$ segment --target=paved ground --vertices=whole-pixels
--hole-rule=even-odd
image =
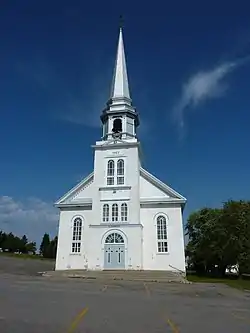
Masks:
[[[16,259],[12,260],[12,265],[7,265],[8,270],[3,271],[2,259],[0,257],[0,333],[70,333],[74,332],[103,333],[147,333],[155,332],[159,333],[176,332],[192,333],[196,332],[231,333],[250,333],[250,293],[240,292],[225,286],[197,284],[190,285],[154,283],[125,282],[89,280],[67,279],[51,279],[35,276],[34,268],[29,259],[22,268],[21,274],[17,274],[20,263]],[[42,266],[44,262],[38,270],[43,270]]]
[[[55,265],[54,261],[46,260],[42,260],[28,259],[5,256],[1,254],[0,257],[0,275],[4,273],[8,273],[20,275],[27,275],[36,276],[39,271],[47,271],[54,270]]]

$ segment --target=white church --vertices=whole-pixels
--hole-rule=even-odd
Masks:
[[[144,169],[141,164],[141,144],[137,136],[137,129],[139,125],[139,118],[130,96],[125,57],[122,29],[120,27],[117,53],[111,92],[111,95],[101,116],[103,132],[101,139],[93,145],[94,153],[94,170],[84,179],[55,203],[60,210],[60,215],[56,264],[55,270],[142,270],[185,271],[184,239],[183,228],[183,211],[186,201],[184,197]]]

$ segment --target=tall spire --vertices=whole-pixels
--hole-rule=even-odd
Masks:
[[[128,80],[125,55],[124,49],[123,36],[122,26],[120,24],[120,28],[118,44],[117,53],[114,71],[112,84],[111,91],[111,98],[118,98],[116,97],[122,98],[126,98],[130,99],[129,87]]]
[[[118,139],[137,142],[137,128],[139,125],[139,117],[135,107],[132,104],[132,100],[130,96],[127,72],[124,48],[122,27],[120,21],[120,27],[118,45],[115,65],[110,97],[106,104],[106,108],[102,111],[101,118],[103,129],[103,134],[102,141]]]

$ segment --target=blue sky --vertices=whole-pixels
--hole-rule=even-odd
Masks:
[[[185,212],[185,218],[194,210],[206,206],[217,206],[227,199],[250,199],[250,156],[249,152],[250,132],[250,89],[250,23],[248,15],[250,6],[246,1],[210,1],[201,5],[199,1],[154,2],[154,8],[129,0],[125,3],[92,1],[13,1],[1,3],[0,20],[0,104],[1,116],[0,127],[1,151],[0,174],[0,229],[21,234],[25,233],[32,239],[39,240],[45,230],[55,235],[58,217],[52,203],[93,170],[93,154],[91,146],[101,136],[99,116],[108,99],[117,44],[119,15],[124,14],[124,38],[131,94],[141,118],[140,138],[142,143],[144,167],[186,197],[188,201]]]

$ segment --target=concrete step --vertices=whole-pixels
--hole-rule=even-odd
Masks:
[[[184,275],[178,272],[170,271],[97,271],[75,270],[65,270],[61,271],[39,272],[43,277],[50,277],[54,278],[59,277],[70,278],[89,279],[112,280],[137,281],[152,282],[173,282],[188,283]]]

